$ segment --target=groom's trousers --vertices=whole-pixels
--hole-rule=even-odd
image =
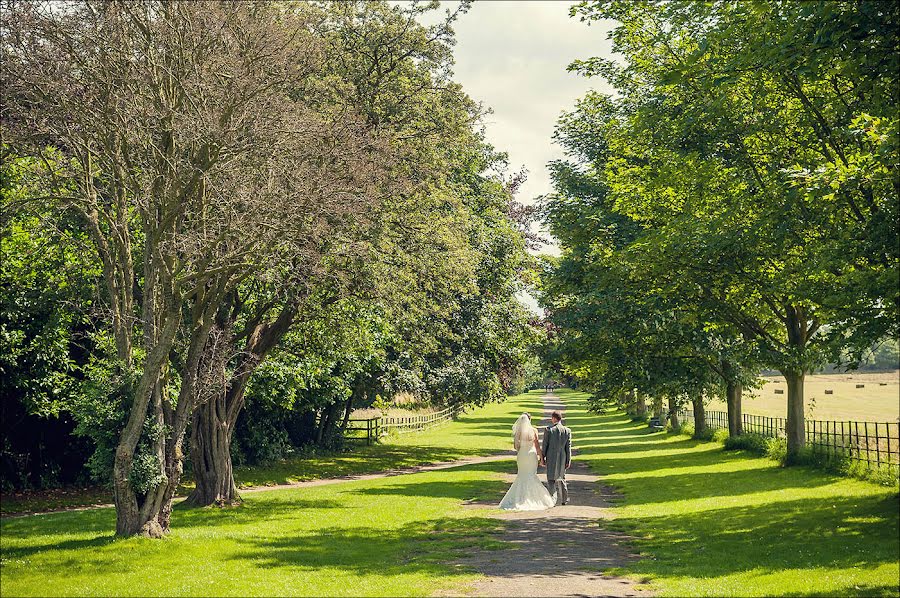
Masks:
[[[569,498],[566,479],[562,478],[563,479],[551,480],[548,479],[548,484],[550,487],[550,493],[554,497],[556,504],[563,504],[568,502]]]

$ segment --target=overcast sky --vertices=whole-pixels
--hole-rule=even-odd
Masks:
[[[519,193],[518,200],[530,204],[538,196],[553,190],[546,164],[551,160],[562,156],[561,150],[551,140],[556,121],[562,111],[572,108],[576,99],[591,89],[610,91],[604,82],[598,78],[589,79],[567,71],[566,67],[575,59],[601,55],[611,57],[606,24],[596,22],[591,25],[569,16],[570,0],[476,0],[470,11],[462,16],[455,27],[458,42],[455,48],[455,78],[473,98],[492,108],[494,113],[485,117],[488,140],[498,149],[508,152],[512,173],[524,166],[528,171],[528,180]],[[453,8],[455,2],[442,2],[442,7]]]

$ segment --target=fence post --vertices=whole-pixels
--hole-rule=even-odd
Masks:
[[[879,425],[877,421],[875,424],[875,429],[876,451],[876,463],[879,468],[881,464],[880,457],[880,444],[879,429]]]

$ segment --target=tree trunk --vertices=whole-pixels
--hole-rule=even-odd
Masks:
[[[317,436],[317,443],[321,446],[325,446],[329,445],[332,438],[337,417],[338,407],[338,403],[335,402],[324,408],[320,420],[319,428]]]
[[[167,363],[169,351],[173,343],[180,318],[174,313],[170,313],[156,343],[145,360],[142,376],[133,395],[132,406],[117,445],[113,467],[113,492],[116,510],[116,535],[129,536],[140,533],[152,537],[162,537],[164,530],[157,520],[162,508],[151,496],[140,498],[131,483],[131,469],[147,415],[150,402],[154,400],[154,415],[157,415],[163,373]],[[160,473],[165,473],[162,463]]]
[[[234,480],[230,448],[233,432],[244,403],[246,388],[252,374],[268,353],[273,349],[288,330],[298,312],[298,303],[292,302],[283,307],[277,318],[271,322],[257,322],[248,335],[237,366],[221,391],[197,409],[192,419],[191,450],[195,488],[188,500],[192,504],[198,506],[233,503],[240,500]],[[231,320],[219,322],[221,327],[231,327],[235,314],[231,313]]]
[[[696,395],[692,400],[694,419],[694,438],[702,438],[704,435],[707,429],[705,414],[705,409],[702,396]]]
[[[230,449],[232,425],[227,421],[226,408],[226,392],[221,392],[213,399],[199,407],[193,416],[191,434],[192,461],[195,484],[195,489],[188,498],[188,503],[199,506],[232,504],[240,499],[234,481]]]
[[[346,430],[352,412],[353,400],[353,394],[348,398],[345,407],[344,414],[341,425],[341,431]]]
[[[742,413],[741,409],[742,391],[742,385],[738,382],[729,381],[726,385],[726,397],[728,417],[729,436],[738,436],[742,434]]]
[[[679,422],[677,412],[677,406],[675,398],[671,395],[668,399],[668,416],[670,424],[673,429],[679,429]]]
[[[663,417],[663,401],[661,396],[656,396],[653,400],[653,415],[658,421],[662,422]]]
[[[787,464],[795,463],[805,445],[804,396],[805,371],[786,371],[782,373],[786,379],[788,388],[786,433],[787,439]]]
[[[642,417],[646,415],[647,411],[646,401],[644,396],[636,390],[633,391],[636,405],[636,412],[637,416]]]

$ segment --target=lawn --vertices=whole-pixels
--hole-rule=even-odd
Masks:
[[[3,595],[428,595],[441,588],[464,589],[475,576],[447,562],[476,548],[499,549],[492,533],[500,524],[479,512],[463,509],[462,501],[500,498],[506,489],[499,472],[513,470],[513,460],[403,476],[308,488],[274,490],[246,495],[244,506],[231,509],[195,509],[176,505],[171,536],[164,541],[113,538],[114,514],[112,508],[0,519],[0,567]],[[426,432],[389,438],[383,445],[363,448],[356,454],[312,459],[308,465],[294,459],[266,469],[243,471],[239,476],[251,473],[259,484],[361,472],[500,452],[509,448],[512,422],[523,409],[539,413],[542,408],[537,393],[476,409],[456,421]]]
[[[848,421],[897,422],[900,417],[900,372],[892,372],[809,375],[805,382],[805,418],[810,419]],[[761,377],[762,387],[745,394],[742,407],[745,413],[785,418],[787,400],[785,380],[780,376]],[[709,409],[725,411],[726,407],[723,401],[718,400],[710,402]],[[825,395],[825,390],[830,390],[834,393]],[[775,394],[779,389],[784,394]],[[860,383],[863,387],[857,388]]]
[[[265,465],[248,467],[236,467],[234,471],[236,483],[242,488],[255,486],[285,484],[292,482],[374,472],[458,459],[463,457],[490,455],[509,449],[511,424],[524,409],[536,414],[542,413],[541,393],[534,391],[508,399],[502,403],[492,403],[479,408],[474,408],[454,421],[427,431],[389,436],[371,447],[355,441],[348,452],[326,452],[287,459]],[[4,514],[42,511],[112,502],[112,495],[107,489],[99,487],[84,489],[71,489],[3,494],[1,507]],[[179,491],[179,495],[187,495],[193,487],[193,482],[187,474]]]
[[[805,468],[781,468],[772,460],[738,452],[724,451],[720,443],[694,441],[684,436],[657,432],[617,414],[597,416],[584,411],[584,394],[563,391],[568,407],[567,419],[581,460],[586,458],[603,479],[622,493],[622,501],[613,509],[616,520],[602,524],[633,534],[644,558],[619,573],[650,580],[653,587],[663,596],[759,596],[792,595],[840,596],[899,595],[898,490]]]
[[[497,474],[481,465],[443,471],[304,489],[273,490],[248,496],[243,507],[224,510],[176,508],[172,536],[162,541],[137,538],[116,541],[111,534],[115,518],[111,508],[2,520],[2,583],[4,596],[91,595],[370,595],[429,595],[436,589],[449,587],[462,588],[475,576],[445,563],[479,547],[490,549],[497,544],[490,533],[499,523],[460,508],[462,501],[499,493],[504,485]]]
[[[269,485],[329,477],[366,473],[452,460],[464,457],[492,455],[510,449],[512,424],[523,411],[529,411],[540,419],[543,411],[540,391],[534,391],[508,399],[502,403],[492,403],[460,415],[457,420],[427,431],[393,435],[372,446],[359,443],[351,452],[290,459],[264,466],[235,468],[235,478],[239,486]]]
[[[515,468],[512,460],[408,475],[314,487],[271,490],[247,495],[244,506],[227,509],[198,509],[176,506],[171,537],[161,541],[112,538],[113,510],[101,509],[0,520],[0,567],[3,595],[430,595],[437,591],[464,592],[478,575],[453,564],[454,557],[479,549],[498,550],[497,559],[516,557],[493,533],[502,522],[489,517],[490,511],[463,508],[464,501],[498,501],[506,487],[499,473]],[[618,413],[597,415],[586,412],[583,393],[562,391],[577,454],[621,492],[621,500],[611,509],[616,518],[600,524],[630,533],[643,558],[616,573],[648,581],[660,595],[899,595],[898,490],[804,468],[783,469],[768,459],[723,450],[719,443],[699,443],[682,436],[653,432]],[[394,439],[389,443],[409,464],[419,459],[488,454],[509,447],[509,427],[522,409],[539,413],[538,395],[524,396],[476,411],[440,429]],[[351,470],[375,465],[379,449],[373,449],[369,457],[343,465]],[[300,477],[304,471],[287,466],[271,479]]]

